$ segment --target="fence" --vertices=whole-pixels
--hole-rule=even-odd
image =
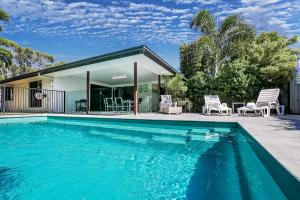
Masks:
[[[33,88],[28,88],[0,85],[0,109],[1,113],[65,113],[65,92],[56,90],[49,90]]]
[[[290,109],[291,113],[296,114],[300,114],[300,59],[299,62],[299,67],[298,71],[295,72],[293,78],[290,82]]]

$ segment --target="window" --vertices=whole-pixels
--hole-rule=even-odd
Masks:
[[[5,100],[8,101],[12,101],[13,99],[13,95],[14,97],[13,93],[14,89],[13,91],[13,87],[5,87]]]

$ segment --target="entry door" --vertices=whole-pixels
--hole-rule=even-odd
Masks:
[[[29,106],[32,107],[41,107],[42,105],[41,93],[42,91],[41,92],[42,86],[42,81],[33,81],[35,82],[30,82],[29,85]]]

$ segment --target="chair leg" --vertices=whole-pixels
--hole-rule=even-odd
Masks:
[[[268,108],[267,109],[267,117],[270,117],[270,110],[272,109]]]

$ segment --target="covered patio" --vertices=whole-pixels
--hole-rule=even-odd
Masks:
[[[159,103],[159,96],[161,92],[161,84],[163,81],[163,76],[169,76],[173,75],[177,72],[169,65],[149,49],[144,46],[134,48],[112,53],[80,61],[73,63],[68,67],[68,63],[63,70],[54,70],[47,73],[47,77],[51,77],[52,87],[53,90],[62,90],[66,92],[66,113],[76,113],[81,112],[94,114],[117,113],[140,113],[153,112],[157,111]]]
[[[34,110],[38,112],[45,112],[52,113],[57,110],[64,113],[100,113],[140,113],[153,112],[157,111],[159,104],[159,96],[161,92],[161,84],[163,81],[163,76],[170,76],[176,74],[177,71],[146,46],[143,45],[127,49],[85,59],[50,68],[45,69],[7,79],[0,82],[3,88],[6,88],[3,94],[7,94],[5,98],[1,98],[6,111],[22,112]]]

